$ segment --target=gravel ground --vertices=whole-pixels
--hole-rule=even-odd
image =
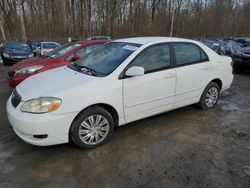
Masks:
[[[162,187],[223,187],[227,188],[234,187],[250,187],[250,78],[250,74],[236,75],[233,85],[230,90],[224,92],[218,104],[214,109],[206,111],[200,110],[194,106],[190,106],[139,121],[117,128],[113,138],[107,145],[91,150],[81,150],[69,144],[46,147],[38,147],[27,144],[18,138],[13,132],[7,119],[5,109],[6,101],[11,92],[6,82],[7,73],[6,68],[2,66],[0,70],[0,181],[0,187],[89,187]]]

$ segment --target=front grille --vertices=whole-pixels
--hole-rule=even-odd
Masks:
[[[21,97],[16,90],[14,90],[12,96],[11,97],[11,101],[12,105],[16,108],[19,104],[20,103],[22,98]]]
[[[8,73],[9,77],[13,77],[15,75],[15,71],[8,71]]]
[[[26,59],[28,57],[26,56],[11,56],[12,59]]]
[[[10,60],[17,62],[19,62],[26,59],[27,58],[13,58]]]

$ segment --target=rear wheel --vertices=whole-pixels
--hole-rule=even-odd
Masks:
[[[70,136],[74,144],[80,147],[80,148],[87,149],[94,148],[102,145],[106,143],[111,139],[114,129],[114,121],[112,117],[109,112],[105,110],[105,109],[98,106],[94,106],[96,107],[91,107],[83,111],[76,119],[73,123],[70,132]]]
[[[217,104],[220,94],[220,88],[218,84],[214,82],[209,83],[208,85],[203,92],[203,93],[199,102],[198,105],[201,109],[208,109],[212,108]]]

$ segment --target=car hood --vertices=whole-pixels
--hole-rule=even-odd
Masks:
[[[10,68],[11,71],[15,71],[20,70],[24,68],[31,67],[29,66],[41,65],[45,65],[54,61],[56,60],[54,59],[48,59],[41,57],[33,57],[35,58],[30,58],[22,61],[14,65]]]
[[[250,47],[243,49],[243,52],[246,53],[250,53]]]
[[[23,101],[25,101],[36,98],[48,96],[57,97],[62,97],[63,99],[63,96],[73,92],[76,89],[82,88],[92,83],[92,82],[100,80],[100,79],[101,78],[88,75],[78,72],[75,71],[65,66],[63,67],[62,67],[51,70],[32,76],[25,80],[20,84],[16,87],[17,92],[21,95]]]
[[[27,51],[14,49],[9,49],[11,50],[6,50],[6,53],[11,55],[12,56],[27,56],[31,54],[32,52],[31,51]]]

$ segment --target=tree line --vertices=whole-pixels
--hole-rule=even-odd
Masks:
[[[49,40],[61,40],[70,37],[76,39],[83,39],[90,36],[101,35],[107,35],[116,38],[134,36],[146,36],[150,35],[171,36],[194,38],[242,36],[243,37],[250,36],[250,0],[0,0],[0,41],[7,40],[26,40],[30,39]]]

